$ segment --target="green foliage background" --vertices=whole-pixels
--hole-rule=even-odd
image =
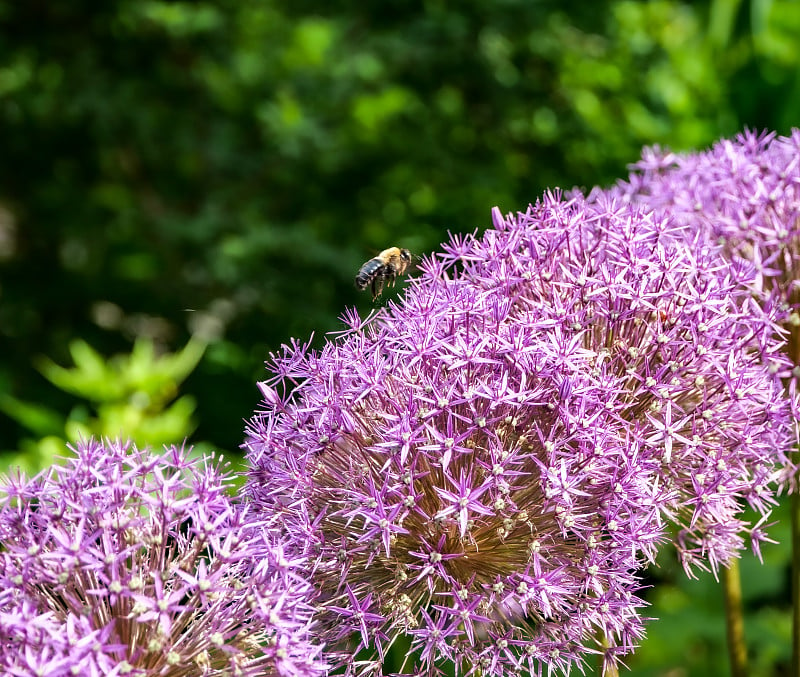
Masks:
[[[321,340],[348,304],[369,310],[369,300],[357,294],[351,280],[361,261],[395,243],[421,253],[433,250],[451,232],[486,227],[491,207],[522,208],[549,187],[606,185],[623,176],[644,145],[661,144],[676,149],[700,148],[747,126],[787,132],[800,121],[800,4],[789,0],[714,1],[546,0],[330,0],[219,0],[212,2],[129,0],[0,0],[0,448],[14,453],[2,463],[41,452],[41,439],[73,439],[78,432],[107,433],[135,422],[142,442],[190,439],[235,452],[258,395],[254,386],[268,353],[293,336]],[[671,625],[666,619],[650,627],[653,637],[634,662],[636,675],[726,674],[717,599],[702,607],[712,581],[701,581],[681,594],[666,584],[681,577],[663,566],[652,599],[672,591],[654,616],[689,610]],[[762,619],[753,652],[771,651],[759,674],[778,674],[789,653],[781,640],[781,585],[753,603],[756,611],[778,609],[772,621]],[[780,563],[756,570],[780,582],[785,571]],[[104,388],[79,389],[94,378],[120,382]],[[104,367],[102,355],[132,353]],[[53,363],[75,368],[66,380]]]

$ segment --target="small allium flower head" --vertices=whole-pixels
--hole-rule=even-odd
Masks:
[[[189,458],[186,450],[173,448],[160,455],[137,449],[130,444],[91,441],[79,444],[66,467],[54,467],[33,479],[7,479],[0,487],[0,673],[19,675],[269,675],[302,676],[322,674],[323,667],[308,636],[310,620],[309,588],[270,531],[253,522],[226,496],[231,478],[217,466]]]
[[[499,283],[487,261],[503,262],[505,292],[520,314],[533,312],[576,340],[589,353],[592,371],[607,392],[605,406],[636,443],[632,451],[654,481],[672,497],[659,505],[665,518],[678,528],[676,543],[687,573],[693,565],[713,568],[735,555],[749,526],[740,518],[744,501],[764,515],[775,504],[776,478],[788,462],[786,457],[792,441],[789,404],[778,375],[787,370],[781,333],[776,324],[778,312],[768,298],[758,302],[740,282],[747,273],[744,267],[734,267],[713,247],[705,246],[703,237],[667,218],[597,192],[588,202],[578,195],[568,202],[550,195],[526,212],[504,218],[495,211],[496,230],[458,251],[464,277],[488,290]],[[757,548],[762,531],[756,530],[753,546]]]
[[[530,253],[519,244],[535,234],[526,226],[487,233],[482,243],[455,237],[444,257],[428,262],[401,304],[390,304],[364,325],[354,313],[346,318],[351,329],[316,352],[295,342],[272,360],[273,378],[262,384],[263,406],[250,422],[246,447],[253,468],[247,489],[255,507],[269,518],[278,517],[309,557],[323,601],[319,617],[323,636],[351,671],[379,669],[387,647],[403,636],[411,640],[411,654],[401,672],[435,673],[445,659],[454,662],[458,673],[505,674],[566,668],[608,640],[607,661],[630,650],[642,633],[634,573],[640,552],[652,553],[661,530],[657,509],[667,498],[661,485],[640,468],[636,448],[646,440],[617,425],[617,412],[604,406],[613,395],[591,372],[596,351],[584,347],[584,331],[542,312],[530,292],[543,284],[532,280]],[[360,649],[373,651],[372,663],[354,663]],[[469,273],[451,267],[455,258],[468,262]]]

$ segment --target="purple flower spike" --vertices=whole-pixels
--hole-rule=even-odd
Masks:
[[[123,443],[89,441],[78,445],[66,467],[55,467],[33,479],[13,478],[0,485],[0,673],[12,675],[84,676],[115,675],[279,675],[287,677],[310,677],[324,673],[318,650],[309,640],[311,610],[308,586],[297,563],[288,561],[274,533],[236,508],[226,494],[232,478],[216,466],[189,458],[187,451],[173,447],[160,456]]]

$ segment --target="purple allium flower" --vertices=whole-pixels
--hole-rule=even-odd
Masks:
[[[788,368],[781,351],[784,342],[776,321],[780,313],[769,299],[756,300],[740,283],[747,272],[720,256],[716,247],[704,245],[704,237],[668,218],[599,193],[587,201],[578,195],[568,202],[550,195],[527,211],[504,219],[495,211],[495,230],[457,254],[464,261],[462,276],[487,288],[497,283],[487,262],[500,257],[506,264],[505,278],[515,281],[512,294],[519,309],[533,309],[576,338],[591,356],[593,372],[607,391],[606,407],[634,440],[639,463],[671,498],[660,505],[664,517],[678,528],[676,545],[687,574],[694,565],[714,570],[743,547],[742,535],[749,527],[741,518],[744,501],[763,515],[775,504],[776,481],[788,463],[787,454],[793,441],[789,400],[779,378]]]
[[[402,672],[435,674],[446,660],[454,662],[458,674],[511,674],[566,669],[590,652],[604,652],[609,664],[633,647],[642,634],[636,575],[641,551],[651,555],[662,533],[658,508],[669,498],[635,450],[647,441],[617,423],[618,411],[604,405],[618,396],[592,373],[597,350],[584,347],[584,332],[541,310],[533,291],[543,286],[532,278],[536,265],[523,243],[537,234],[526,225],[487,233],[483,241],[455,238],[441,259],[428,262],[400,305],[391,303],[365,324],[352,312],[346,319],[351,329],[316,352],[296,342],[272,359],[273,378],[261,385],[264,408],[251,419],[246,447],[253,468],[247,488],[255,508],[271,519],[278,517],[309,559],[322,600],[318,617],[323,637],[351,673],[380,669],[388,647],[406,638],[411,650]],[[463,272],[453,268],[455,258],[465,262]]]
[[[88,441],[78,445],[66,467],[54,467],[35,478],[8,478],[0,487],[0,673],[11,675],[263,675],[308,676],[321,674],[324,669],[309,635],[311,611],[308,585],[299,574],[299,563],[288,557],[273,531],[253,521],[227,497],[231,479],[219,466],[190,458],[185,450],[172,447],[160,456],[122,443]]]

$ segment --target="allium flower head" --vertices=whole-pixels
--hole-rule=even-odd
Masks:
[[[617,423],[618,412],[604,405],[616,396],[592,372],[596,350],[584,347],[585,328],[575,328],[542,309],[533,291],[542,287],[526,244],[537,233],[522,222],[486,234],[481,242],[455,237],[441,258],[423,263],[423,272],[399,304],[390,303],[366,324],[349,314],[350,330],[317,352],[295,342],[272,360],[273,377],[262,385],[263,407],[250,422],[246,446],[253,469],[247,489],[255,507],[269,517],[278,516],[308,556],[323,600],[319,618],[324,638],[345,662],[363,648],[373,652],[373,663],[347,665],[350,670],[380,669],[387,647],[405,635],[412,650],[402,672],[435,673],[446,659],[455,663],[458,673],[504,674],[565,668],[608,641],[607,661],[631,649],[641,634],[635,574],[640,552],[652,553],[662,530],[657,510],[669,496],[640,463],[637,447],[647,441]]]
[[[525,212],[504,218],[495,211],[496,230],[458,251],[464,278],[489,290],[498,283],[486,261],[502,261],[508,295],[520,312],[534,312],[580,342],[590,356],[592,372],[607,392],[605,407],[628,432],[641,465],[670,498],[659,506],[664,517],[677,527],[676,545],[687,573],[695,565],[715,569],[743,547],[742,535],[750,529],[741,517],[745,502],[764,515],[773,506],[778,476],[785,467],[792,438],[789,403],[779,377],[787,370],[782,336],[775,319],[780,314],[769,299],[756,300],[740,282],[749,275],[745,265],[733,266],[697,233],[666,217],[598,192],[588,201],[578,195],[567,201],[551,195]],[[764,534],[755,526],[752,543],[756,549]]]
[[[0,673],[11,675],[269,675],[304,676],[321,674],[324,666],[316,659],[319,652],[309,641],[309,587],[272,533],[248,519],[243,510],[236,508],[226,494],[231,478],[216,465],[190,459],[186,450],[174,448],[159,456],[123,443],[80,443],[66,467],[54,467],[33,479],[7,479],[0,487]]]
[[[348,636],[358,637],[350,655],[364,648],[374,651],[379,666],[387,646],[403,635],[410,636],[412,652],[404,670],[434,673],[445,658],[454,662],[458,671],[500,673],[565,667],[591,650],[595,636],[609,640],[608,662],[631,648],[640,632],[633,574],[666,534],[665,520],[675,524],[684,565],[716,566],[736,553],[749,526],[739,517],[745,501],[766,514],[773,500],[773,481],[789,437],[788,411],[778,375],[784,367],[772,309],[755,303],[715,249],[687,241],[685,231],[668,220],[610,199],[549,196],[525,212],[504,218],[496,209],[494,226],[481,237],[453,237],[440,256],[427,262],[403,299],[364,324],[350,314],[350,330],[315,353],[297,342],[272,359],[273,378],[262,385],[263,407],[251,420],[246,446],[253,469],[247,488],[258,511],[281,520],[315,565],[315,581],[323,596],[322,629],[331,646],[342,648]]]

